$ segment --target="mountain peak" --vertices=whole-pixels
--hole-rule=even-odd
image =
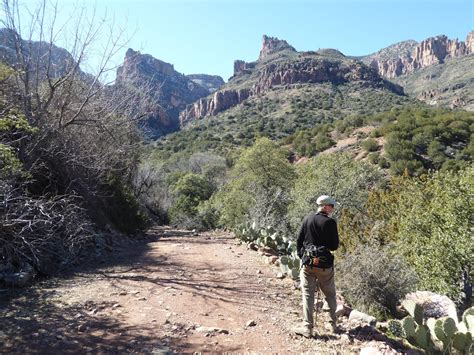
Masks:
[[[275,37],[270,37],[266,35],[263,35],[262,40],[262,48],[260,52],[259,59],[260,60],[261,60],[270,55],[277,52],[285,50],[295,51],[296,52],[295,48],[288,44],[285,40],[281,40]]]

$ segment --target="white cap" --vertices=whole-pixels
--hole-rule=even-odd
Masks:
[[[317,205],[321,206],[328,205],[336,205],[336,201],[334,199],[327,195],[322,195],[318,197],[317,202],[316,200]]]

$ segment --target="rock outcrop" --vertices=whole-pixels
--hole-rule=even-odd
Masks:
[[[269,37],[265,35],[263,35],[262,42],[262,47],[259,56],[259,60],[265,59],[268,56],[274,53],[285,50],[289,50],[295,52],[296,52],[295,48],[288,44],[285,40],[281,40],[275,37]]]
[[[405,41],[386,48],[372,55],[363,58],[363,61],[378,72],[382,76],[388,78],[394,78],[432,65],[444,63],[448,58],[457,58],[474,53],[474,30],[468,34],[465,42],[456,39],[452,40],[443,35],[429,38],[419,43],[412,41]]]
[[[250,97],[252,93],[250,89],[242,89],[238,90],[224,90],[215,92],[211,97],[203,98],[192,104],[187,106],[187,108],[180,113],[180,125],[184,125],[192,120],[214,115],[225,110],[237,105]]]
[[[179,112],[184,109],[188,104],[208,95],[210,91],[196,82],[182,74],[174,70],[173,65],[157,59],[147,54],[142,54],[129,48],[126,53],[123,65],[118,68],[116,82],[116,86],[128,87],[141,90],[145,87],[150,96],[149,100],[150,106],[149,110],[150,114],[145,123],[144,127],[150,137],[155,138],[167,133],[177,130],[179,127]]]
[[[202,87],[207,88],[210,93],[212,93],[216,91],[222,86],[226,83],[224,81],[221,76],[202,74],[191,74],[185,76]]]
[[[251,70],[255,68],[256,64],[257,63],[253,62],[249,63],[242,60],[235,60],[234,63],[234,76],[242,74],[248,74],[252,71]]]
[[[357,81],[362,82],[367,86],[378,88],[385,88],[399,94],[403,94],[403,89],[399,86],[381,78],[376,71],[355,60],[345,61],[336,61],[314,58],[310,58],[302,56],[299,60],[291,61],[273,62],[268,64],[259,70],[257,81],[250,88],[235,90],[225,90],[216,92],[213,96],[201,99],[190,105],[180,113],[180,124],[184,125],[192,120],[214,115],[236,105],[253,96],[262,94],[276,87],[284,87],[296,84],[331,82],[336,85]]]
[[[382,79],[376,72],[360,62],[354,61],[345,62],[324,60],[326,59],[305,58],[295,62],[286,62],[272,63],[266,66],[262,71],[256,84],[254,85],[253,92],[257,94],[262,93],[276,86],[283,85],[289,85],[299,83],[316,83],[329,82],[337,85],[353,81],[364,81],[375,87],[386,87],[402,95],[403,91],[401,87],[392,84]]]
[[[12,30],[5,28],[0,29],[0,61],[13,67],[18,66],[22,60],[18,56],[15,43],[19,44],[21,55],[25,63],[31,70],[38,71],[38,80],[44,80],[47,78],[57,78],[63,76],[75,67],[76,62],[71,54],[67,50],[45,42],[24,40],[16,33]],[[91,76],[78,69],[78,74],[85,80]],[[50,58],[51,62],[44,60],[44,58]]]

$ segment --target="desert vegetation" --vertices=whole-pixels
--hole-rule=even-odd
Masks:
[[[78,13],[68,52],[55,46],[54,42],[62,29],[55,22],[56,7],[44,1],[31,12],[31,17],[20,26],[20,9],[17,1],[3,1],[2,8],[5,15],[3,34],[11,40],[15,49],[8,62],[0,66],[0,94],[1,118],[0,122],[1,220],[1,258],[4,269],[22,269],[28,265],[44,273],[72,260],[104,230],[132,233],[145,226],[146,219],[133,193],[132,183],[141,152],[141,138],[135,122],[144,111],[140,109],[141,93],[121,89],[111,90],[103,81],[106,73],[111,69],[109,59],[122,43],[121,34],[108,23],[82,11]],[[86,74],[80,69],[94,42],[108,29],[110,37],[95,75]],[[64,57],[58,62],[58,55]],[[133,107],[128,103],[134,101]]]

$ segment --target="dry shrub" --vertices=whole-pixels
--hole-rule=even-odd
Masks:
[[[347,254],[337,266],[337,276],[338,286],[346,298],[352,305],[361,310],[383,318],[391,314],[395,315],[397,303],[408,293],[415,290],[417,282],[417,276],[407,263],[398,255],[394,255],[390,252],[388,247],[382,247],[367,245],[361,245],[354,250],[351,254]]]

